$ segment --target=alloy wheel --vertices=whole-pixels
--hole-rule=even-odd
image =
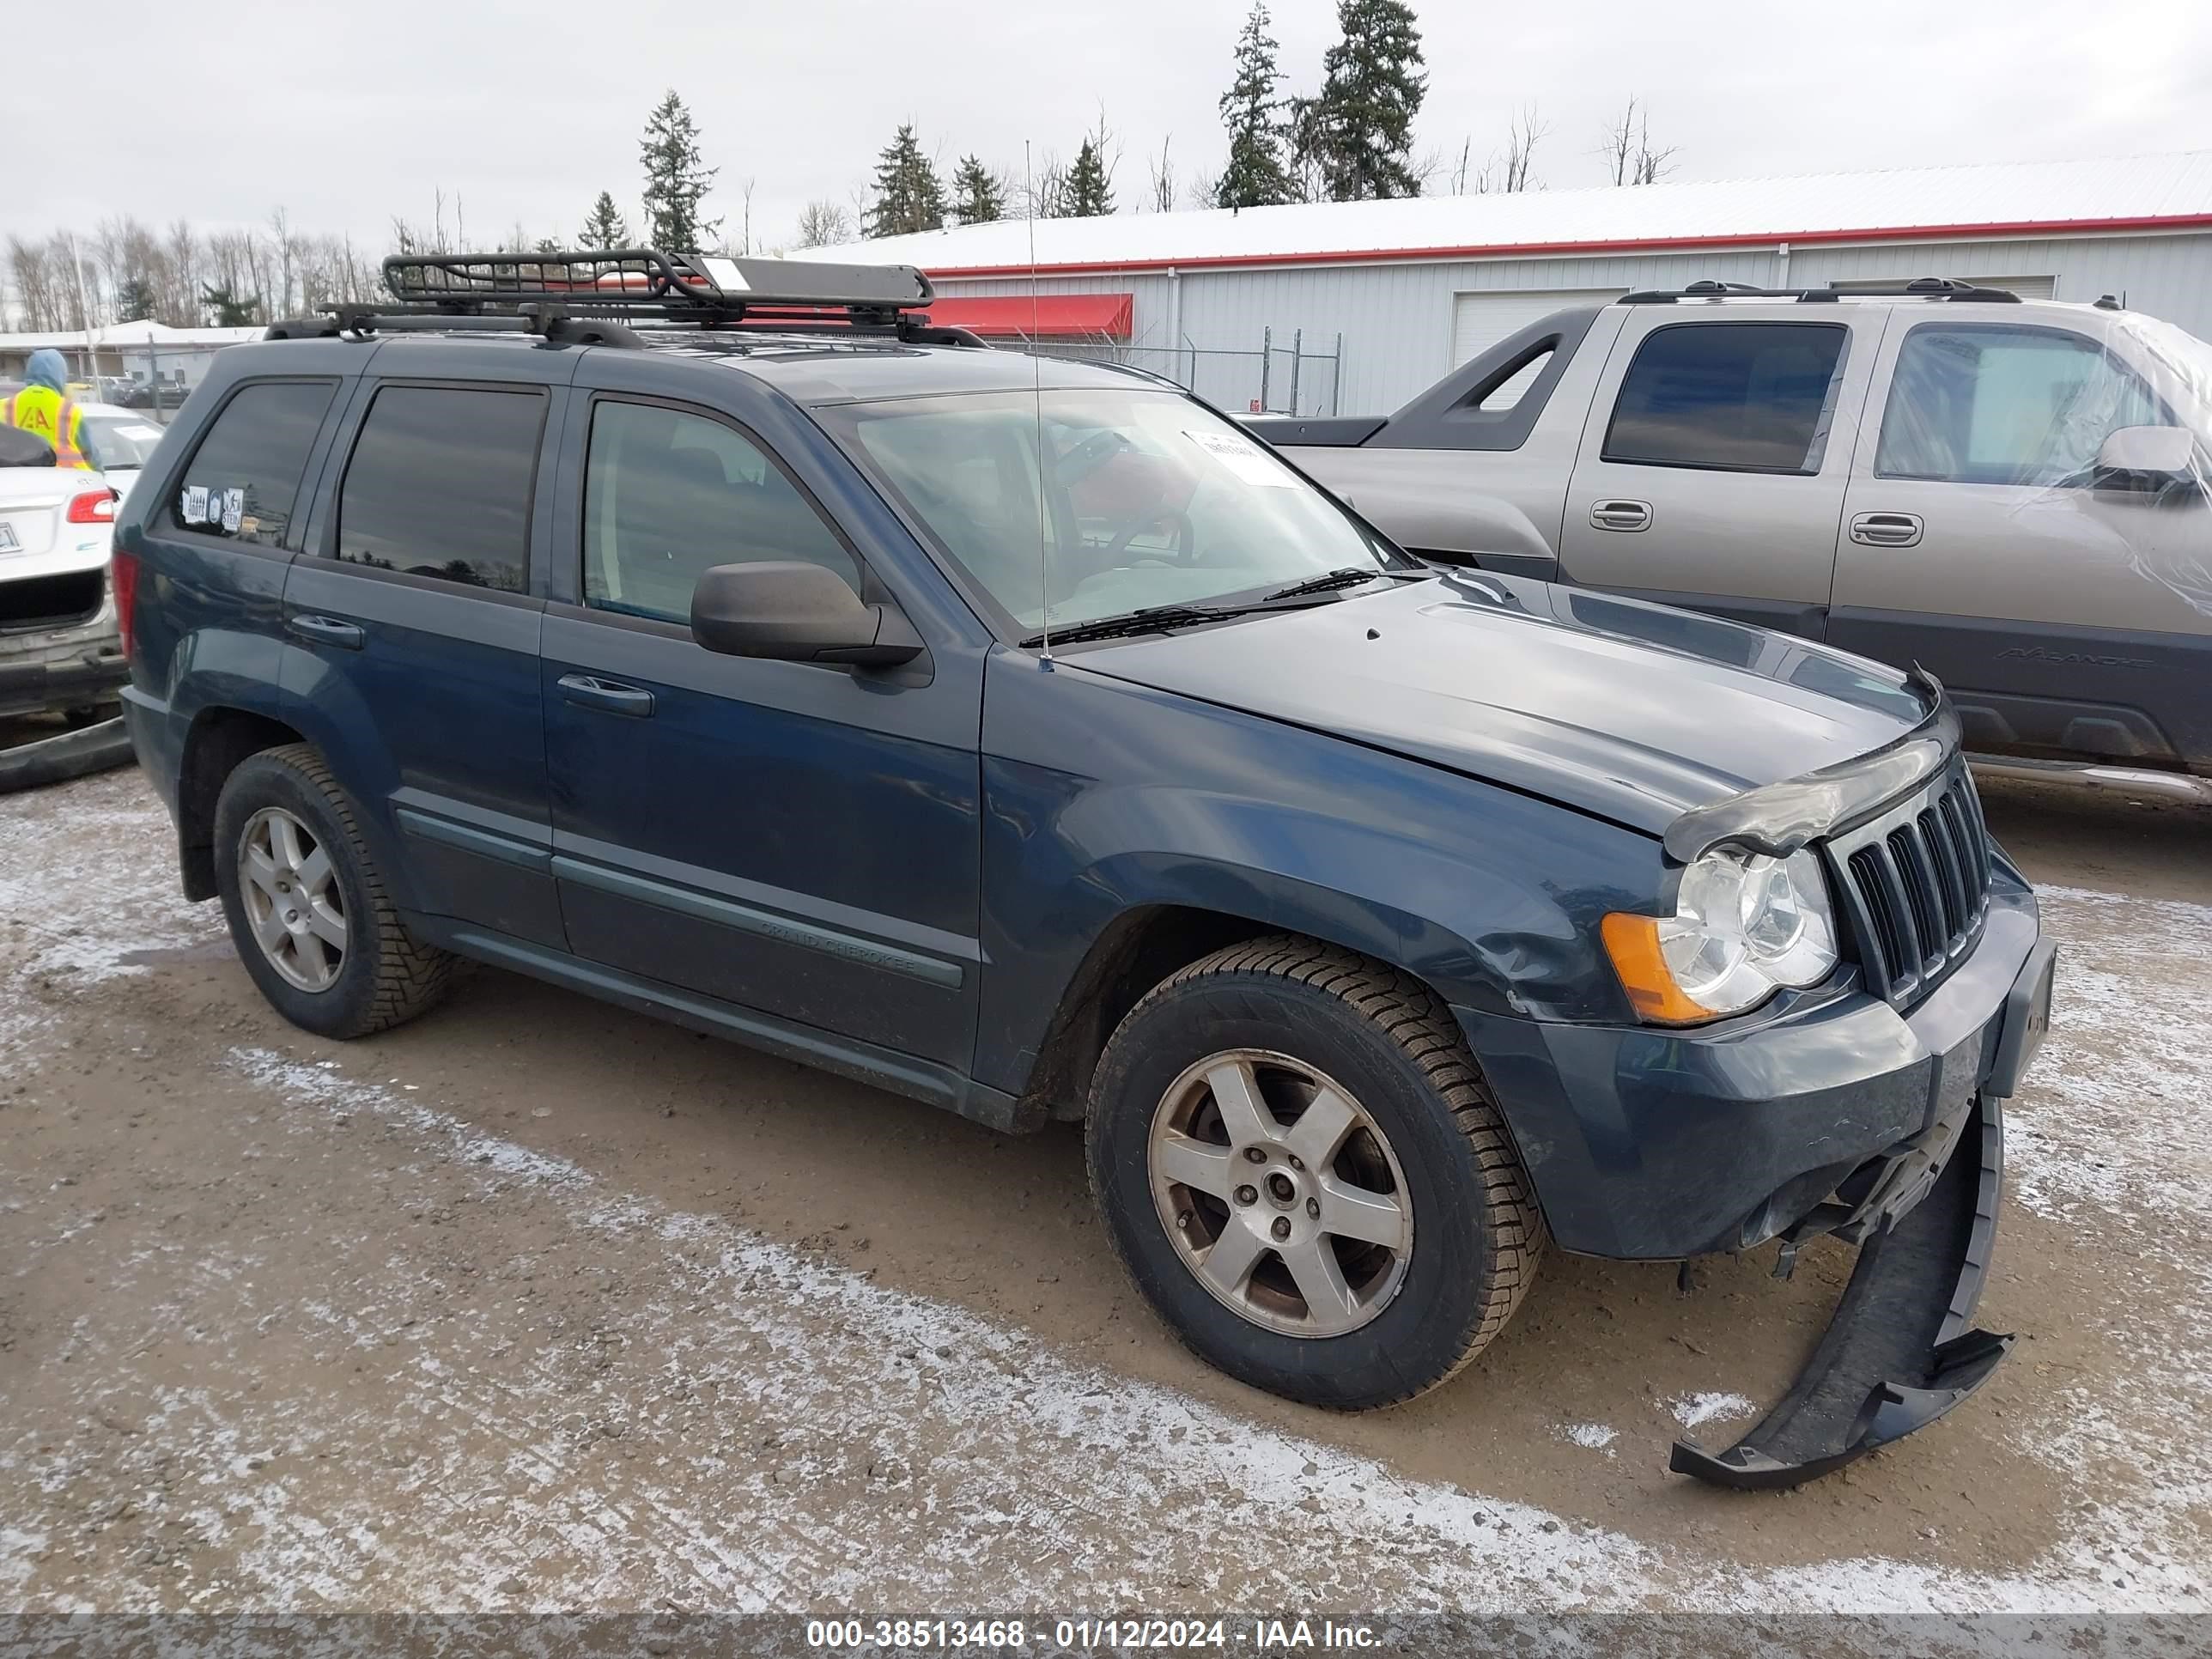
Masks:
[[[1413,1213],[1404,1172],[1379,1125],[1352,1093],[1307,1063],[1278,1052],[1243,1049],[1213,1054],[1187,1069],[1165,1092],[1152,1116],[1147,1170],[1159,1216],[1185,1265],[1215,1298],[1255,1325],[1293,1336],[1325,1339],[1355,1330],[1377,1316],[1402,1285],[1413,1248]]]
[[[252,815],[240,839],[238,862],[240,892],[252,934],[267,960],[289,984],[307,992],[325,991],[336,981],[344,959],[349,934],[343,899],[329,854],[303,821],[281,807],[264,807]]]

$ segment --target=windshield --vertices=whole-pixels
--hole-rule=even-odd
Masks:
[[[83,417],[82,429],[86,450],[96,466],[103,471],[140,469],[145,465],[162,436],[162,428],[144,420],[126,417],[102,417],[88,414]]]
[[[1247,434],[1177,393],[1133,388],[997,393],[843,406],[823,411],[954,559],[1023,629],[1075,624],[1160,605],[1194,605],[1281,587],[1339,570],[1405,568],[1399,556]]]

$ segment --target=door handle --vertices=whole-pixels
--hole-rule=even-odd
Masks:
[[[1640,532],[1649,527],[1652,520],[1652,510],[1649,502],[1624,499],[1599,500],[1590,508],[1589,521],[1594,527],[1602,530],[1629,532]]]
[[[306,641],[349,650],[362,650],[365,643],[365,632],[360,626],[337,618],[312,614],[296,614],[287,619],[287,630]]]
[[[1907,547],[1917,544],[1923,537],[1923,521],[1918,515],[1899,513],[1869,512],[1855,515],[1850,522],[1849,537],[1854,542],[1869,545]]]
[[[562,677],[556,683],[565,700],[574,704],[632,718],[649,718],[654,711],[654,695],[647,690],[579,673]]]

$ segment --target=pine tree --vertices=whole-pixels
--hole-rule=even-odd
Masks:
[[[999,221],[1005,216],[1005,191],[1000,180],[972,154],[962,159],[952,181],[951,214],[963,225]]]
[[[607,250],[627,246],[629,240],[629,231],[610,192],[602,190],[579,233],[578,246],[584,249]]]
[[[1103,216],[1115,212],[1110,167],[1104,156],[1109,135],[1102,116],[1098,131],[1085,138],[1074,161],[1066,172],[1051,217]]]
[[[1407,0],[1339,0],[1340,41],[1323,56],[1323,84],[1316,98],[1294,100],[1294,125],[1302,158],[1310,162],[1326,198],[1339,201],[1411,197],[1419,194],[1419,180],[1409,165],[1412,128],[1425,91],[1419,28]]]
[[[864,234],[872,239],[942,228],[945,214],[942,189],[933,163],[921,149],[911,123],[901,124],[893,140],[880,154],[874,182],[875,204],[865,214]]]
[[[1281,77],[1276,67],[1277,42],[1267,33],[1269,16],[1263,0],[1259,0],[1249,15],[1237,41],[1235,79],[1219,101],[1220,114],[1231,134],[1229,156],[1214,195],[1218,206],[1236,209],[1279,204],[1293,199],[1292,185],[1281,161],[1283,101],[1276,88]]]
[[[156,314],[157,300],[151,283],[140,275],[133,274],[124,278],[117,288],[115,300],[118,322],[131,322],[153,319]]]
[[[643,197],[647,239],[653,246],[670,251],[693,252],[712,246],[722,222],[701,218],[700,206],[719,169],[704,167],[698,145],[696,129],[687,106],[672,88],[651,113],[640,146],[647,181]]]
[[[213,313],[215,327],[240,327],[252,325],[259,322],[259,298],[256,295],[239,296],[228,284],[203,283],[201,304]]]

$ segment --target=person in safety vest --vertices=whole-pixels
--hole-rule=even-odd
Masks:
[[[21,390],[0,401],[0,424],[14,426],[43,439],[55,449],[58,466],[90,469],[94,465],[82,448],[82,413],[75,401],[66,392],[67,367],[60,351],[43,348],[32,353],[27,364],[27,384]]]

